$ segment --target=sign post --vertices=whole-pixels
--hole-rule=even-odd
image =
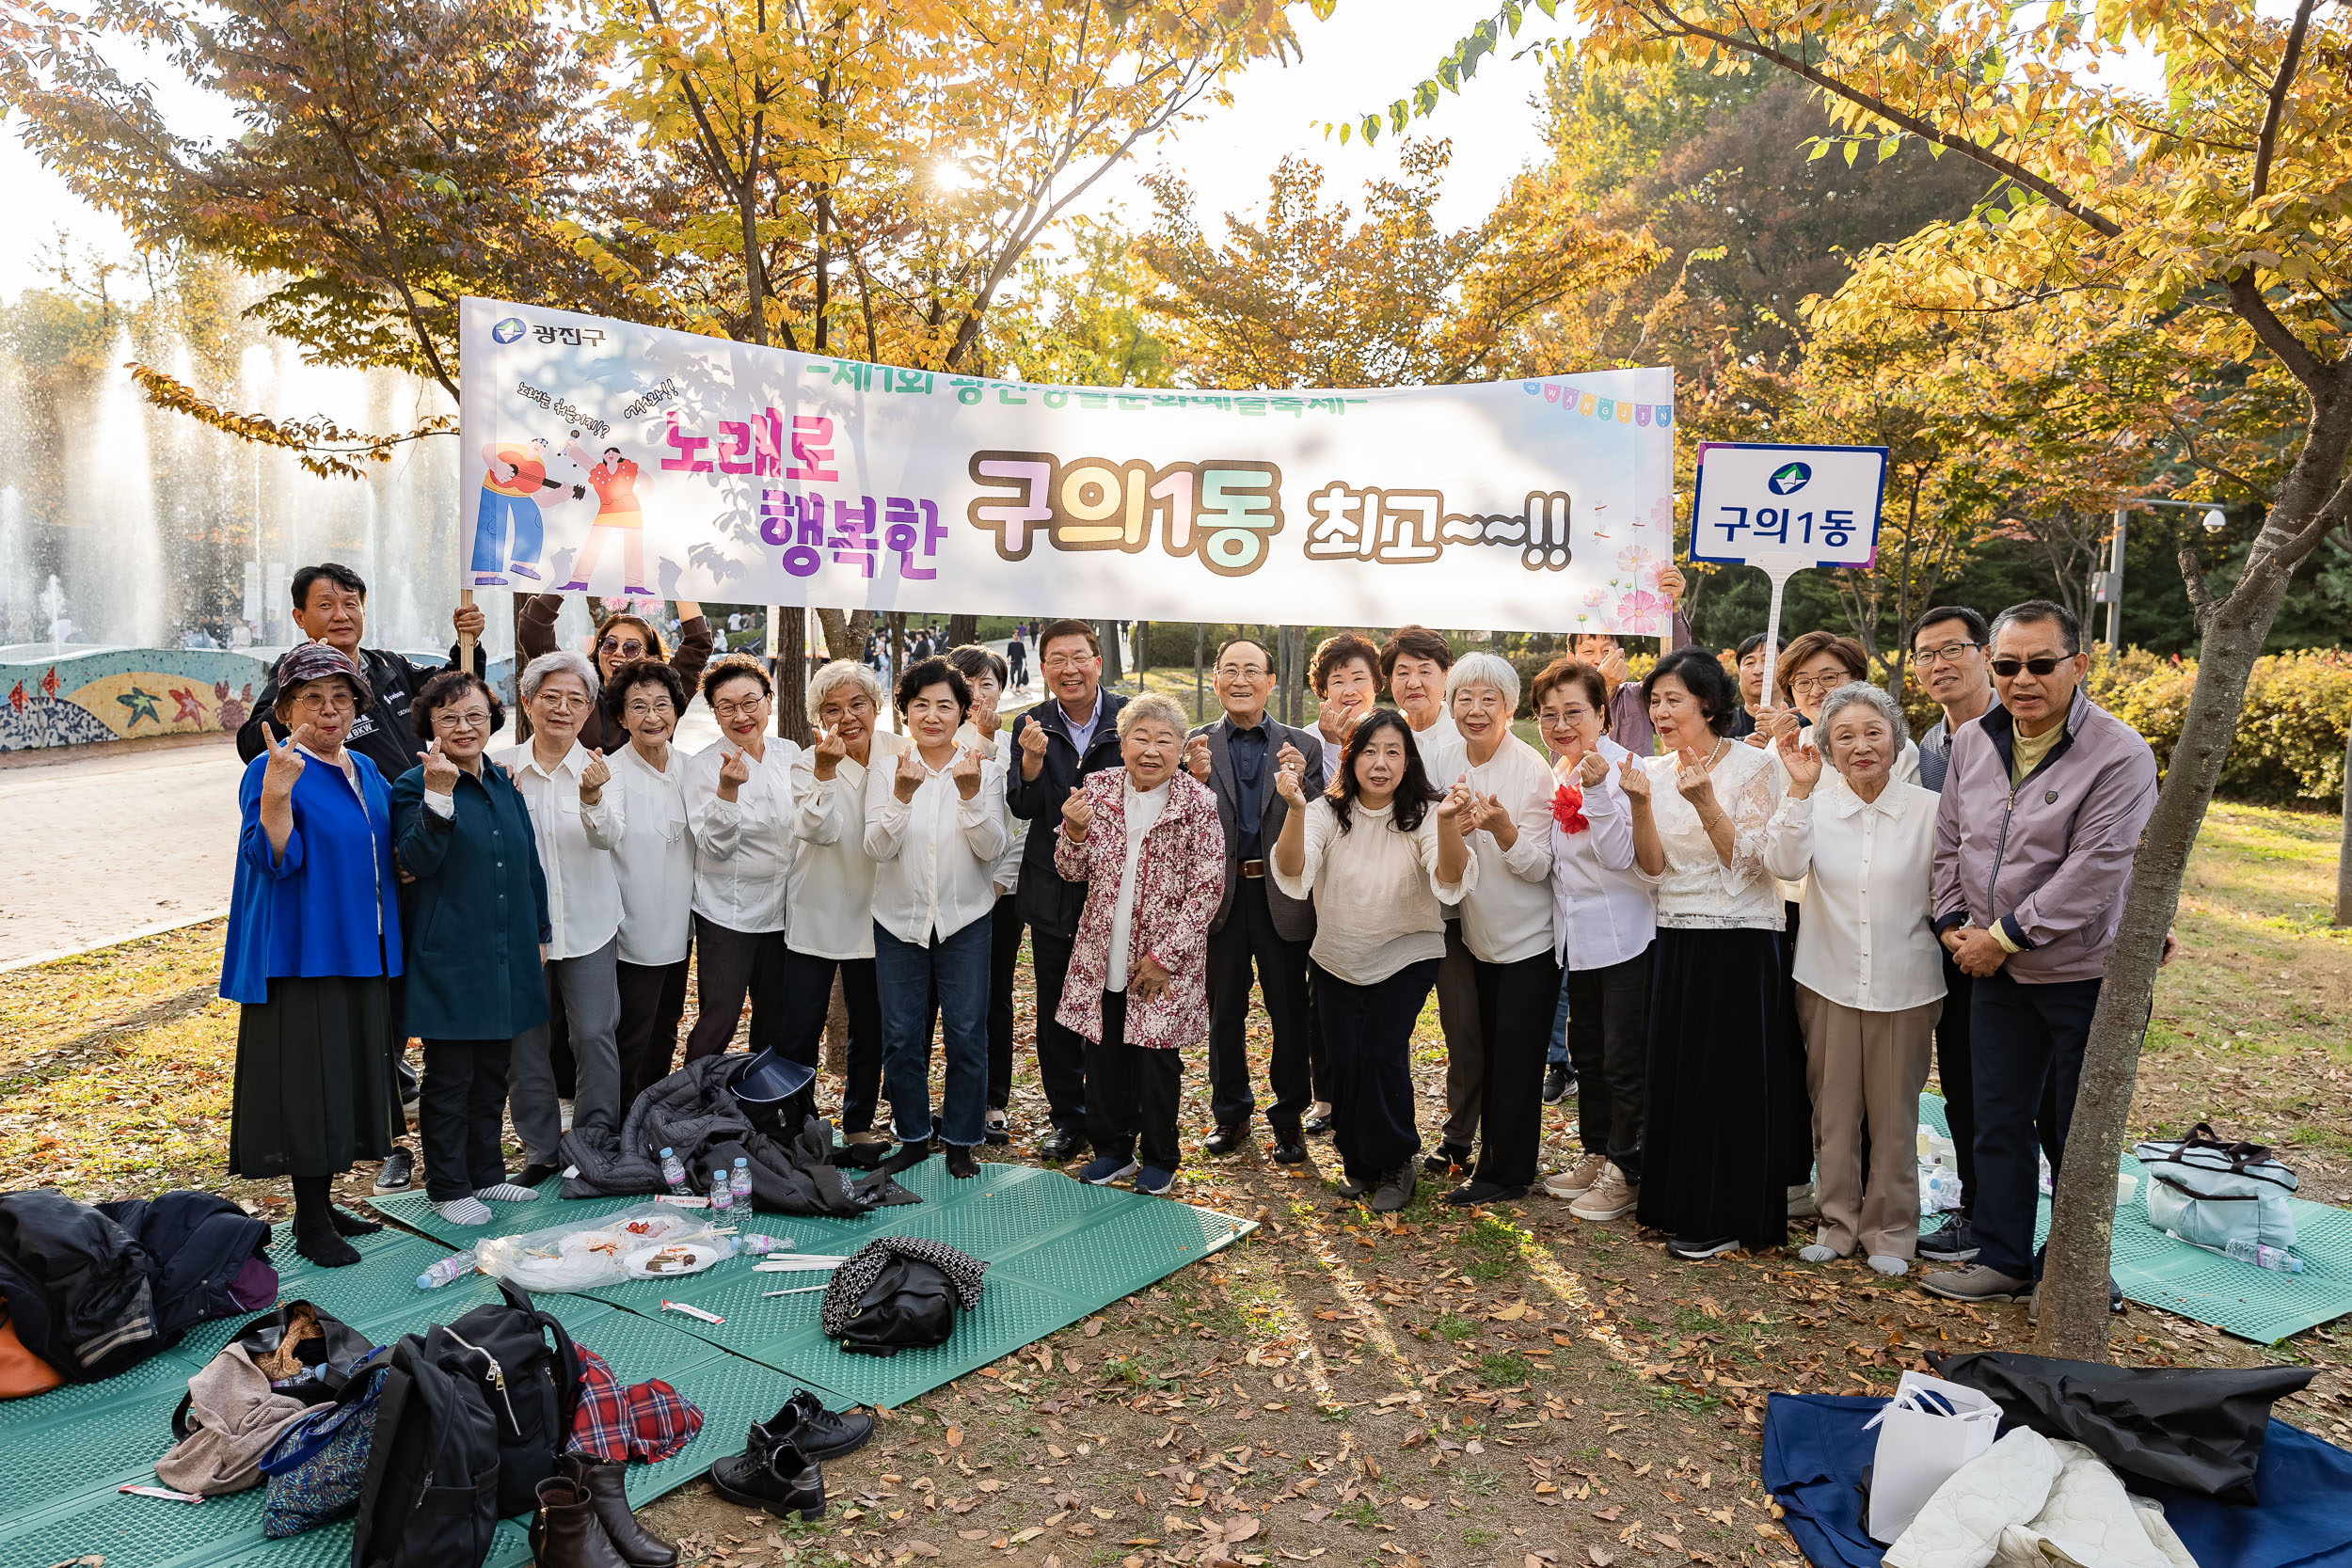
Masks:
[[[1693,561],[1756,565],[1767,573],[1772,586],[1765,637],[1764,705],[1772,707],[1778,652],[1778,635],[1786,585],[1799,571],[1813,567],[1868,568],[1875,560],[1888,453],[1885,447],[1708,442],[1700,445],[1692,515],[1691,557]]]

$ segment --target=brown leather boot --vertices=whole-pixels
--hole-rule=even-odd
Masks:
[[[566,1452],[559,1460],[559,1474],[575,1482],[589,1494],[598,1522],[628,1568],[674,1568],[678,1560],[675,1550],[645,1531],[635,1519],[625,1492],[625,1464],[599,1460],[583,1453]]]
[[[591,1495],[573,1480],[556,1476],[539,1483],[536,1489],[537,1505],[529,1527],[530,1541],[538,1568],[629,1568],[598,1521]]]

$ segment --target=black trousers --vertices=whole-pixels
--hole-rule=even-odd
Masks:
[[[1086,1044],[1086,1132],[1097,1153],[1121,1158],[1136,1157],[1146,1165],[1173,1173],[1181,1162],[1178,1124],[1183,1063],[1177,1049],[1131,1045],[1122,1040],[1126,1010],[1125,992],[1104,992],[1102,1040]]]
[[[1247,1045],[1253,964],[1273,1035],[1268,1081],[1275,1096],[1266,1119],[1275,1131],[1295,1133],[1312,1092],[1307,1032],[1307,944],[1285,940],[1276,928],[1263,878],[1241,878],[1235,885],[1226,924],[1208,937],[1206,979],[1210,1016],[1208,1069],[1213,1122],[1218,1127],[1248,1123],[1256,1111]]]
[[[1316,964],[1310,973],[1326,1032],[1326,1060],[1335,1145],[1347,1176],[1369,1184],[1411,1160],[1420,1150],[1410,1069],[1411,1033],[1438,974],[1440,960],[1435,958],[1412,963],[1375,984],[1362,987],[1342,980]]]
[[[698,1020],[689,1036],[686,1059],[689,1063],[728,1050],[747,999],[751,1006],[750,1045],[753,1052],[785,1045],[785,963],[787,952],[784,932],[741,932],[697,915],[693,915],[698,981]]]
[[[1046,933],[1032,927],[1030,932],[1036,1018],[1037,1053],[1041,1084],[1047,1098],[1050,1122],[1057,1131],[1084,1134],[1087,1126],[1086,1097],[1087,1043],[1082,1037],[1058,1022],[1056,1017],[1074,944],[1074,937]]]
[[[987,1031],[989,1049],[986,1106],[1000,1113],[1009,1109],[1015,1028],[1014,984],[1024,927],[1016,893],[999,895],[991,911],[992,937]]]
[[[1561,969],[1549,947],[1534,956],[1505,964],[1471,959],[1482,1040],[1482,1076],[1477,1095],[1481,1139],[1472,1179],[1504,1186],[1527,1186],[1536,1179],[1541,1137],[1542,1085],[1552,1022],[1561,990]]]
[[[874,958],[834,959],[787,950],[784,954],[786,1028],[785,1055],[812,1068],[818,1064],[835,973],[839,974],[847,1015],[848,1034],[840,1130],[845,1134],[871,1131],[880,1095],[882,1063],[882,1028]]]
[[[2021,985],[2003,971],[1972,983],[1975,1196],[1971,1216],[1980,1250],[1976,1260],[2013,1278],[2039,1277],[2041,1261],[2033,1243],[2039,1188],[2037,1148],[2049,1158],[2054,1173],[2060,1165],[2078,1086],[2084,1050],[2103,983],[2096,979]]]
[[[429,1197],[434,1202],[454,1201],[506,1180],[501,1144],[511,1039],[422,1041],[424,1069],[417,1111]]]
[[[1963,1191],[1960,1213],[1970,1214],[1977,1193],[1975,1137],[1976,1115],[1971,1041],[1973,977],[1958,967],[1947,951],[1941,956],[1947,993],[1934,1036],[1938,1076]]]
[[[1579,1083],[1580,1136],[1584,1152],[1604,1154],[1634,1186],[1640,1183],[1644,1128],[1644,1096],[1653,944],[1635,958],[1597,969],[1568,971],[1564,981],[1568,1002],[1567,1045]]]
[[[619,1004],[616,1046],[620,1073],[619,1117],[625,1121],[628,1110],[643,1090],[669,1074],[676,1053],[678,1030],[685,1004],[691,955],[667,965],[639,965],[616,959],[616,984]]]

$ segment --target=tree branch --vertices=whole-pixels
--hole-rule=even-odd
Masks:
[[[2178,548],[2177,558],[2191,606],[2196,628],[2201,638],[2216,607],[2216,601],[2206,581],[2203,570],[2192,545],[2184,544]]]
[[[2321,361],[2271,309],[2249,265],[2225,280],[2236,313],[2250,326],[2260,340],[2313,396],[2333,392],[2342,371]]]
[[[2250,195],[2257,201],[2266,193],[2277,135],[2283,115],[2289,88],[2296,72],[2315,0],[2301,0],[2286,41],[2278,74],[2268,89],[2265,116],[2257,139]]]

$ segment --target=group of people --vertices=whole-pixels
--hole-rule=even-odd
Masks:
[[[970,1178],[981,1143],[1009,1143],[1016,966],[1027,940],[1047,1129],[1038,1154],[1093,1182],[1168,1192],[1182,1163],[1183,1052],[1205,1042],[1212,1157],[1247,1147],[1260,1108],[1247,1048],[1255,986],[1271,1034],[1264,1114],[1277,1163],[1304,1164],[1309,1136],[1331,1134],[1343,1193],[1393,1212],[1438,1173],[1463,1207],[1549,1193],[1593,1221],[1635,1214],[1685,1260],[1785,1243],[1793,1208],[1820,1214],[1808,1259],[1862,1254],[1884,1275],[1939,1260],[1927,1288],[1970,1300],[2030,1291],[2037,1147],[2059,1160],[2083,1046],[2156,771],[2146,743],[2086,697],[2079,627],[2058,604],[1930,610],[1910,632],[1915,675],[1943,718],[1916,739],[1852,639],[1811,631],[1782,649],[1768,696],[1761,645],[1724,657],[1678,641],[1637,681],[1613,638],[1581,639],[1525,691],[1541,746],[1518,738],[1519,671],[1422,626],[1327,638],[1311,656],[1312,726],[1273,721],[1274,657],[1248,636],[1216,651],[1216,721],[1195,726],[1168,697],[1104,691],[1094,626],[1064,619],[1036,628],[1042,702],[1005,723],[1008,660],[980,644],[914,657],[891,687],[859,659],[823,665],[806,682],[809,747],[774,735],[774,683],[756,660],[707,657],[707,626],[671,656],[642,622],[608,619],[595,657],[538,650],[517,682],[531,738],[497,751],[501,705],[476,669],[414,676],[357,647],[364,588],[281,663],[244,791],[245,822],[224,992],[242,1003],[234,1172],[295,1178],[297,1243],[325,1262],[349,1252],[324,1183],[356,1159],[386,1158],[401,1127],[392,1064],[409,1035],[424,1040],[420,1121],[430,1197],[454,1224],[486,1222],[488,1202],[527,1201],[561,1162],[555,1026],[569,1045],[573,1131],[610,1138],[635,1095],[672,1069],[692,952],[700,994],[687,1060],[724,1051],[748,1006],[751,1044],[815,1068],[835,983],[848,1011],[838,1128],[847,1157],[898,1170],[932,1155]],[[1921,1244],[1914,1128],[1931,1057],[1938,1061],[1965,1191],[1963,1216]],[[1433,991],[1446,1051],[1444,1122],[1427,1151],[1417,1120],[1410,1039]],[[1579,1161],[1541,1174],[1542,1104],[1578,1085]],[[670,743],[697,684],[723,739],[690,757]],[[527,1166],[510,1180],[500,1160],[501,1112],[509,1104]]]

